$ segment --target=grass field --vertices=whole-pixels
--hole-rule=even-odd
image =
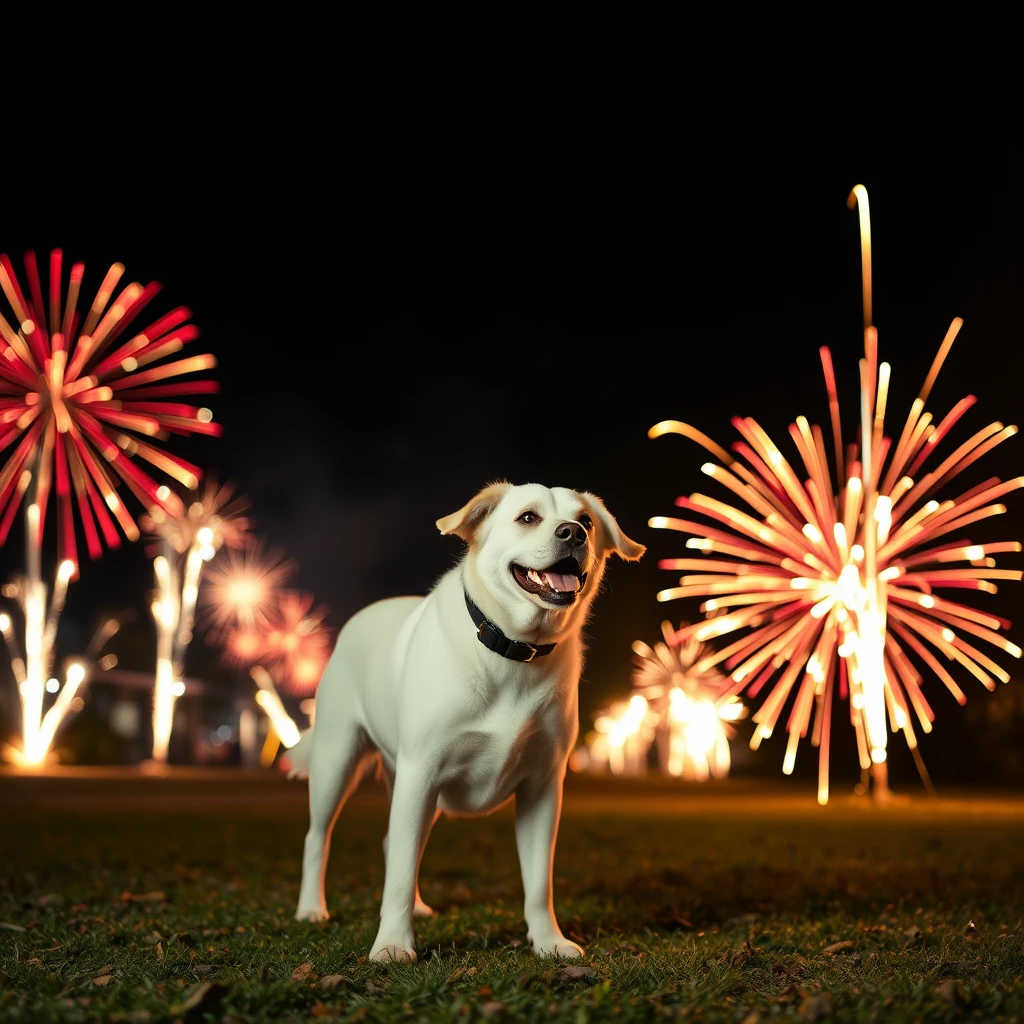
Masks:
[[[704,789],[570,781],[556,863],[556,907],[564,932],[587,947],[587,960],[577,967],[534,956],[526,944],[511,814],[438,824],[424,861],[421,889],[438,914],[417,926],[418,963],[394,967],[367,963],[383,880],[384,807],[373,790],[359,793],[338,824],[329,873],[328,902],[336,918],[320,926],[293,922],[305,817],[302,788],[274,777],[184,773],[162,780],[117,776],[33,778],[0,775],[0,1020],[48,1021],[541,1020],[847,1021],[1024,1020],[1024,800],[915,800],[880,810],[849,797],[819,809],[806,785],[783,791],[735,783]]]

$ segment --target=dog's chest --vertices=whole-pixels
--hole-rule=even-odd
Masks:
[[[480,813],[490,810],[507,799],[523,779],[535,773],[546,774],[559,757],[564,744],[557,711],[548,703],[536,699],[511,697],[499,702],[453,731],[441,754],[439,769],[440,792],[439,803],[442,809],[454,813]]]

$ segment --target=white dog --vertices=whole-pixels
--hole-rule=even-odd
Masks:
[[[626,536],[598,497],[568,489],[500,482],[487,486],[458,511],[437,521],[441,534],[455,534],[468,544],[464,555],[424,597],[400,597],[378,601],[355,614],[342,630],[317,692],[315,725],[290,752],[292,776],[309,777],[310,826],[305,841],[302,880],[296,917],[302,921],[326,919],[324,880],[331,832],[338,813],[368,764],[379,758],[391,797],[388,833],[384,841],[386,869],[379,930],[369,955],[375,960],[415,960],[413,918],[433,913],[418,896],[418,870],[428,835],[439,814],[474,815],[489,813],[515,795],[515,830],[523,884],[529,940],[537,952],[577,958],[583,949],[563,936],[553,912],[552,871],[564,776],[578,733],[578,685],[583,659],[582,627],[598,589],[609,552],[635,561],[646,549]]]

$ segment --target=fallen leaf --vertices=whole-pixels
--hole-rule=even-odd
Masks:
[[[88,905],[83,903],[74,904],[70,909],[71,912],[85,912],[89,910]]]
[[[9,922],[0,922],[0,929],[6,930],[19,933],[25,933],[27,929],[25,927]]]
[[[26,961],[26,963],[31,966],[42,966],[42,961],[37,957],[33,957]]]
[[[546,982],[569,983],[595,981],[598,977],[597,973],[593,968],[586,966],[568,966],[558,970],[546,972],[542,977]]]
[[[344,975],[340,974],[332,974],[320,978],[319,983],[321,990],[328,991],[341,987],[346,987],[351,984],[351,979]]]
[[[140,1010],[118,1011],[111,1013],[107,1019],[115,1024],[144,1024],[151,1020],[151,1014],[149,1010],[139,1009]]]
[[[39,907],[58,906],[64,904],[64,897],[58,893],[48,893],[41,896],[35,901],[35,905]]]
[[[478,989],[476,994],[482,998],[489,999],[493,993],[492,994],[492,989],[488,986],[484,985],[479,988]]]
[[[450,974],[446,980],[446,984],[452,984],[457,980],[464,977],[473,977],[477,972],[477,967],[471,967],[469,968],[458,968]]]
[[[304,962],[294,969],[291,975],[291,979],[295,981],[304,981],[315,977],[312,964],[311,962]]]
[[[157,943],[154,949],[156,960],[162,960],[164,955],[164,951],[162,943],[158,942]]]
[[[313,1017],[318,1018],[328,1018],[340,1016],[340,1010],[328,1007],[318,999],[314,999],[314,1002],[310,1012]]]
[[[191,934],[187,932],[183,933],[174,933],[170,935],[167,941],[167,946],[169,947],[173,944],[178,943],[182,945],[189,946],[194,945],[195,940]]]
[[[506,1006],[499,1001],[493,1000],[482,1004],[479,1009],[482,1016],[487,1017],[498,1017],[504,1015],[506,1011]]]
[[[163,891],[153,891],[141,894],[132,894],[126,890],[121,893],[121,900],[125,902],[143,903],[154,902],[165,902],[167,898]]]
[[[228,986],[215,982],[203,982],[194,988],[184,1001],[169,1007],[168,1012],[173,1017],[180,1016],[189,1019],[198,1019],[200,1013],[207,1011],[222,1000],[229,991]]]
[[[967,941],[978,941],[979,933],[977,928],[972,919],[968,923],[963,933],[964,937]]]
[[[96,986],[104,986],[110,983],[113,979],[113,974],[103,974],[92,979],[92,984]]]
[[[921,931],[917,926],[912,926],[904,931],[905,943],[905,948],[909,948],[915,945],[921,941],[922,935]]]
[[[832,956],[839,953],[846,952],[854,948],[854,943],[849,940],[839,941],[824,948],[822,951],[825,955]]]
[[[154,930],[150,935],[143,938],[142,942],[148,945],[156,945],[162,941],[162,936],[159,932]]]
[[[797,1010],[798,1015],[805,1020],[813,1022],[821,1021],[833,1015],[835,1008],[834,1000],[828,992],[806,993]]]
[[[370,979],[366,984],[366,993],[371,996],[380,995],[388,991],[389,986],[387,982],[376,982]]]
[[[964,1001],[963,991],[958,982],[954,979],[946,979],[939,983],[934,990],[937,997],[948,1002],[959,1004]]]

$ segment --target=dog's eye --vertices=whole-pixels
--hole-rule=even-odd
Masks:
[[[588,533],[593,527],[593,522],[591,517],[584,513],[579,516],[577,521]]]
[[[540,521],[540,516],[532,510],[527,510],[517,517],[517,521],[526,525],[530,525]]]

